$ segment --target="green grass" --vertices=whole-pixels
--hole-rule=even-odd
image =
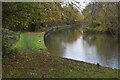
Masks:
[[[32,33],[26,32],[28,33],[22,33],[20,34],[20,38],[19,39],[13,47],[14,48],[16,48],[20,50],[26,49],[31,50],[36,50],[37,48],[37,50],[41,48],[45,48],[45,47],[43,39],[44,34],[38,33]]]

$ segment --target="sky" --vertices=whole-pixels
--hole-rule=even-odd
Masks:
[[[82,13],[82,11],[85,9],[86,6],[89,4],[90,1],[89,0],[64,0],[64,2],[61,5],[63,7],[69,3],[71,3],[71,2],[78,6],[77,7],[75,6],[74,7],[76,7],[80,11],[80,13]],[[78,4],[77,2],[79,2]],[[78,8],[79,7],[79,8]]]
[[[71,0],[73,1],[77,1],[81,3],[77,6],[81,7],[81,11],[82,10],[87,6],[90,1],[88,0]]]
[[[89,3],[90,2],[119,2],[120,0],[62,0],[65,2],[70,2],[68,3],[72,2],[75,3],[76,1],[81,3],[75,5],[79,6],[79,9],[80,7],[82,11]]]
[[[72,2],[78,6],[79,6],[79,9],[80,7],[82,11],[87,5],[90,1],[88,0],[64,0],[64,3],[68,3],[67,2],[71,3]],[[81,2],[79,4],[75,3],[77,2]]]
[[[2,2],[61,2],[66,1],[64,0],[0,0]],[[120,0],[75,0],[77,1],[84,2],[82,1],[89,2],[87,1],[95,2],[93,1],[100,2],[119,2]],[[69,0],[65,0],[67,1],[69,1]]]

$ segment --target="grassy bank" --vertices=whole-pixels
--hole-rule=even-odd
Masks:
[[[79,62],[70,60],[64,59],[61,58],[50,54],[45,50],[41,50],[40,52],[32,54],[25,53],[23,54],[17,54],[8,58],[4,59],[3,60],[3,78],[40,78],[44,76],[44,77],[51,78],[83,78],[117,78],[118,76],[118,71],[115,69],[108,68],[100,66],[99,69],[96,65],[83,62]]]
[[[43,48],[46,46],[42,46],[40,50],[36,52],[24,52],[26,51],[22,52],[18,52],[18,53],[8,57],[3,58],[3,78],[39,78],[43,77],[48,78],[117,78],[118,76],[118,70],[100,66],[101,67],[97,67],[97,65],[91,64],[88,63],[75,61],[61,58],[57,56],[53,55],[48,52],[46,48]],[[43,37],[42,37],[44,34],[39,35],[41,36],[40,45],[44,45],[43,41]]]
[[[44,44],[44,39],[43,41],[44,33],[45,32],[23,32],[20,34],[20,38],[13,46],[13,48],[16,48],[20,50],[21,51],[25,50],[32,51],[36,51],[43,48],[46,48]]]

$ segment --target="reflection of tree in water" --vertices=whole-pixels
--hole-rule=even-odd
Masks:
[[[93,45],[96,38],[95,35],[91,34],[84,34],[83,36],[83,40],[87,41],[89,44],[89,45]]]
[[[64,42],[65,43],[72,43],[77,40],[80,36],[80,32],[81,33],[79,30],[75,29],[69,29],[71,28],[68,29],[60,30],[52,32],[51,33],[45,40],[47,48],[48,48],[51,53],[59,54],[59,55],[64,52],[64,48],[62,43]]]
[[[96,35],[96,40],[95,44],[96,42],[97,51],[102,54],[103,57],[107,57],[107,59],[112,59],[110,58],[114,57],[118,55],[118,43],[116,39],[113,39],[115,38],[109,35],[99,35],[97,37]]]
[[[102,55],[102,57],[106,58],[106,56],[108,60],[109,59],[116,55],[117,53],[118,55],[118,42],[115,38],[110,35],[106,34],[94,34],[90,35],[84,35],[84,38],[83,38],[87,43],[91,45],[95,45],[98,53],[101,55]]]

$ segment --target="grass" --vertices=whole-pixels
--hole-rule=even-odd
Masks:
[[[39,40],[40,38],[41,49],[39,51],[35,52],[26,52],[28,51],[23,52],[19,52],[19,53],[12,56],[7,57],[3,58],[3,72],[2,74],[3,78],[43,78],[41,77],[46,78],[118,78],[118,70],[100,66],[101,67],[98,67],[94,64],[92,64],[80,61],[76,61],[68,59],[66,59],[50,54],[45,47],[43,41],[43,34],[41,34]],[[34,54],[31,54],[32,53]]]
[[[45,35],[43,33],[35,32],[37,33],[33,32],[35,33],[29,32],[24,32],[26,33],[21,33],[20,35],[20,39],[17,41],[15,45],[13,45],[13,48],[16,48],[20,50],[20,51],[24,49],[27,50],[27,49],[31,51],[35,51],[42,48],[45,48],[43,37]]]
[[[96,65],[83,62],[80,62],[67,59],[62,58],[50,54],[45,50],[44,49],[39,52],[34,54],[17,54],[8,58],[4,59],[3,60],[3,78],[41,78],[43,76],[47,78],[117,78],[118,76],[118,70],[105,67],[100,66],[99,69]]]

